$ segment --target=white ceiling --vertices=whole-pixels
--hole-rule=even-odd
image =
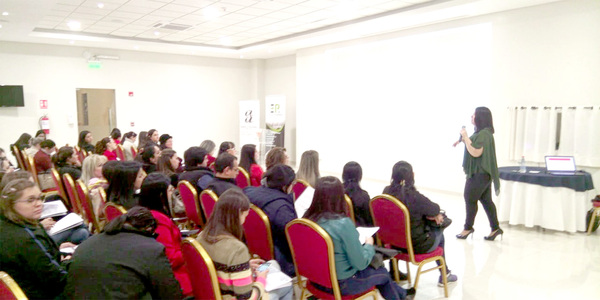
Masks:
[[[428,24],[551,2],[559,0],[55,0],[0,0],[0,40],[104,48],[235,58],[268,58],[291,54],[298,49],[347,40]],[[79,22],[80,29],[72,29],[67,25],[73,21]]]

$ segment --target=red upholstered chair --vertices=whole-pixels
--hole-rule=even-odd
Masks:
[[[306,188],[310,186],[311,185],[307,182],[301,179],[297,179],[293,182],[293,186],[292,190],[294,195],[294,200],[299,198]]]
[[[91,231],[94,233],[98,233],[101,229],[101,228],[94,212],[92,204],[89,196],[89,192],[87,188],[84,183],[79,180],[75,180],[75,186],[77,193],[78,198],[81,204],[82,210],[84,213],[84,219],[87,223],[92,225]]]
[[[217,276],[217,273],[212,260],[201,244],[194,239],[188,237],[183,240],[182,245],[182,252],[189,275],[192,286],[195,299],[219,300],[222,299]]]
[[[30,157],[26,154],[25,150],[23,150],[21,151],[21,155],[23,162],[23,170],[29,171],[30,172],[29,160],[28,157]]]
[[[304,299],[306,289],[315,296],[320,299],[360,299],[371,296],[376,300],[377,294],[373,287],[369,290],[361,294],[341,296],[340,289],[335,267],[334,248],[332,240],[328,233],[317,224],[307,219],[300,218],[289,222],[286,226],[286,235],[291,251],[296,271],[297,277],[303,276],[307,279],[304,287],[302,287],[302,293],[300,299]],[[333,294],[326,293],[314,287],[313,282],[333,290]]]
[[[447,280],[445,261],[443,257],[443,248],[439,247],[430,253],[422,254],[415,254],[413,248],[411,235],[410,218],[408,209],[404,204],[394,197],[389,195],[384,194],[375,197],[370,200],[369,204],[374,223],[374,226],[380,227],[377,233],[377,237],[380,243],[387,247],[406,249],[392,259],[392,264],[395,280],[399,282],[398,265],[397,267],[398,260],[406,261],[409,284],[411,282],[410,269],[410,263],[418,266],[417,275],[415,281],[414,288],[417,289],[419,278],[421,274],[431,271],[441,269],[444,286],[445,297],[448,297]],[[422,271],[422,268],[426,263],[439,261],[441,265]]]
[[[57,189],[58,194],[61,198],[61,199],[67,208],[70,208],[70,201],[66,192],[64,185],[60,176],[58,172],[55,168],[51,168],[50,170],[52,177],[52,178]]]
[[[107,202],[104,207],[104,214],[109,222],[118,217],[127,213],[127,210],[122,206],[111,202]]]
[[[7,300],[26,300],[28,299],[22,290],[14,280],[5,272],[0,271],[0,299]]]
[[[346,194],[344,195],[344,199],[347,205],[348,211],[348,217],[356,224],[355,216],[354,212],[353,203],[350,197]]]
[[[132,156],[132,158],[136,159],[135,158],[137,155],[137,150],[133,145],[131,148]]]
[[[246,243],[251,254],[255,254],[266,261],[275,259],[274,253],[274,249],[269,219],[267,215],[259,208],[251,204],[250,207],[249,213],[243,225],[246,239]]]
[[[77,190],[76,189],[75,184],[70,174],[66,173],[64,174],[63,175],[63,181],[65,189],[65,191],[68,196],[70,203],[71,210],[77,214],[82,215],[83,215],[82,210],[81,204],[78,198]]]
[[[202,216],[202,212],[198,200],[197,190],[187,181],[183,180],[178,183],[178,187],[185,209],[188,220],[194,223],[197,227],[202,228],[205,224]]]
[[[119,144],[117,144],[117,148],[115,150],[117,158],[121,161],[125,161],[124,150],[123,151],[123,146]]]
[[[34,157],[29,156],[28,158],[29,170],[35,182],[41,190],[42,186],[41,184],[40,186],[40,181],[38,175],[37,169],[35,165],[34,158]],[[47,195],[52,194],[58,194],[56,187],[51,187],[53,188],[47,188],[41,191]]]
[[[236,178],[236,185],[242,189],[251,185],[250,177],[248,172],[244,169],[241,167],[239,167],[239,172]]]
[[[16,145],[12,145],[12,150],[17,161],[19,168],[24,169],[24,170],[27,169],[24,162],[24,157],[22,153],[18,148]]]
[[[200,202],[202,206],[202,209],[204,213],[205,219],[208,220],[218,200],[218,196],[211,190],[204,190],[200,195]]]

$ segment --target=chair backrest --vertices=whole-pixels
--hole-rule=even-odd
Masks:
[[[77,214],[82,215],[82,209],[80,200],[79,200],[75,184],[70,174],[66,173],[64,174],[63,175],[63,180],[65,191],[68,196],[70,203],[71,210]]]
[[[204,227],[204,223],[200,206],[196,189],[186,180],[183,180],[178,183],[178,187],[181,198],[184,205],[187,217],[199,227]]]
[[[24,158],[21,151],[16,145],[12,145],[12,150],[19,166],[21,169],[25,169]]]
[[[7,300],[24,300],[28,299],[22,290],[18,285],[6,272],[0,271],[0,299]]]
[[[188,237],[183,240],[181,249],[189,275],[195,299],[204,299],[215,300],[222,299],[217,274],[216,270],[212,260],[206,251],[199,242],[192,238]]]
[[[116,204],[112,202],[106,202],[104,208],[104,214],[109,222],[118,217],[127,213],[127,211],[123,206]]]
[[[200,195],[200,204],[201,202],[203,213],[204,211],[205,220],[209,221],[208,220],[213,211],[217,201],[218,201],[218,196],[211,190],[207,190],[209,189],[203,191]]]
[[[22,166],[23,170],[29,171],[30,167],[29,165],[29,161],[28,157],[30,156],[24,151],[26,150],[22,150],[21,153],[24,166],[23,167]]]
[[[119,144],[117,144],[117,147],[115,151],[116,153],[117,158],[121,161],[125,161],[124,150],[123,151],[123,146]]]
[[[384,245],[389,244],[396,247],[408,250],[412,262],[414,259],[414,254],[412,244],[410,229],[410,217],[407,207],[400,201],[391,195],[383,194],[375,197],[370,200],[369,205],[373,219],[374,225],[380,227],[377,233],[378,240]]]
[[[66,206],[66,207],[70,208],[70,201],[66,192],[62,179],[57,170],[54,167],[50,169],[50,170],[52,177],[52,178],[57,189],[58,194],[61,198]]]
[[[80,146],[75,146],[74,148],[81,163],[83,163],[83,161],[87,156],[87,152],[79,147]]]
[[[41,190],[41,187],[38,176],[37,169],[35,165],[34,158],[30,156],[27,157],[29,166],[29,171],[31,174],[35,182]]]
[[[135,158],[137,155],[137,150],[133,145],[131,148],[132,158]]]
[[[347,216],[356,224],[355,216],[354,212],[354,208],[353,203],[350,197],[346,194],[345,193],[344,197],[348,210]]]
[[[93,227],[93,232],[99,232],[100,228],[99,223],[95,215],[91,201],[90,202],[89,192],[85,184],[80,180],[76,180],[75,185],[78,197],[80,201],[82,209],[84,212],[85,219],[87,220],[88,224],[91,223]]]
[[[310,281],[333,290],[336,299],[341,299],[341,294],[335,268],[334,248],[332,240],[328,233],[316,223],[308,219],[300,218],[289,222],[286,226],[286,235],[291,251],[298,278],[303,275]]]
[[[268,216],[259,208],[251,204],[250,207],[249,213],[243,225],[246,243],[251,254],[255,254],[266,261],[275,259],[274,252],[274,247],[272,238],[270,222]]]
[[[248,172],[244,169],[241,167],[239,167],[239,172],[236,178],[236,185],[242,189],[251,185],[250,177]]]
[[[306,190],[306,188],[310,186],[310,184],[304,180],[300,179],[296,179],[293,183],[293,187],[292,190],[294,195],[294,199],[298,199],[302,193]]]

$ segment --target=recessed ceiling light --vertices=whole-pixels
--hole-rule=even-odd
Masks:
[[[73,40],[69,41],[69,44],[74,44],[75,42],[76,41]]]
[[[2,24],[0,24],[0,28],[2,28]]]
[[[226,8],[225,7],[221,7],[209,6],[201,10],[204,17],[210,20],[215,19],[221,16],[226,10]]]
[[[232,39],[229,37],[221,37],[219,40],[222,45],[230,45],[232,43]]]
[[[79,30],[81,27],[81,23],[77,21],[69,21],[68,23],[67,21],[67,26],[72,30]]]
[[[139,49],[139,45],[138,47],[137,45],[133,47],[136,51],[137,50]]]
[[[157,36],[161,35],[160,34],[160,32],[158,31],[154,31],[154,35]]]
[[[240,55],[240,58],[243,59],[244,57],[244,55]]]
[[[7,16],[10,14],[8,12],[4,11],[3,13],[2,11],[2,16]]]
[[[104,7],[104,3],[100,2],[98,2],[97,5],[98,8],[103,8]]]

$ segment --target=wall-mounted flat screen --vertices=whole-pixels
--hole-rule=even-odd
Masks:
[[[0,107],[24,107],[24,101],[23,86],[5,85],[0,85]]]

